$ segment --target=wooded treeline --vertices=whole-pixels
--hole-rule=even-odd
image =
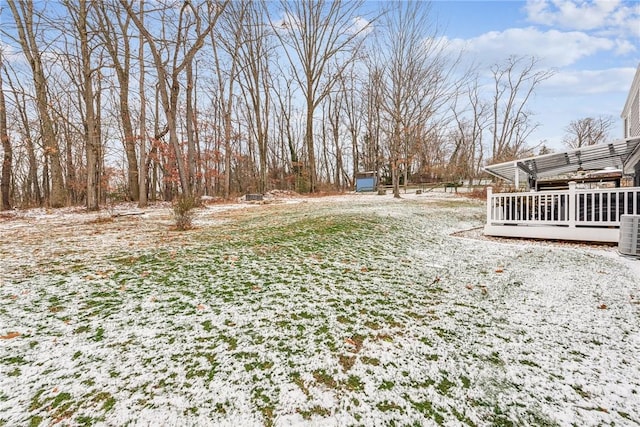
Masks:
[[[552,74],[539,68],[535,58],[509,56],[489,69],[464,69],[462,52],[455,52],[434,26],[427,1],[391,2],[388,10],[378,10],[382,3],[357,1],[321,0],[268,1],[78,0],[37,1],[9,0],[0,13],[2,24],[0,51],[0,133],[3,155],[1,189],[2,208],[85,204],[90,211],[111,200],[135,200],[142,206],[152,200],[172,200],[178,196],[228,196],[286,188],[302,192],[351,189],[357,171],[379,171],[384,183],[392,184],[397,196],[402,183],[476,178],[487,160],[508,160],[533,148],[528,138],[536,126],[526,105],[537,86]]]

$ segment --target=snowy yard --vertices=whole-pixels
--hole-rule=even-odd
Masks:
[[[640,261],[621,258],[615,248],[473,238],[472,233],[451,235],[484,224],[484,203],[449,195],[429,194],[395,200],[390,196],[365,195],[287,200],[266,205],[214,205],[198,210],[194,231],[174,232],[170,208],[152,207],[142,215],[110,218],[106,212],[90,214],[67,211],[33,211],[0,218],[0,425],[209,425],[329,425],[562,425],[640,425]]]

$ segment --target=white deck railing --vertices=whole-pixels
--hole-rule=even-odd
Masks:
[[[640,215],[640,187],[597,189],[577,189],[575,183],[569,183],[569,190],[553,191],[503,193],[493,193],[491,188],[487,188],[487,225],[538,225],[580,227],[620,227],[620,215],[627,214]]]

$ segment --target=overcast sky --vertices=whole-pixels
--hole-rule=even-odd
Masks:
[[[441,32],[456,45],[463,47],[478,61],[488,65],[503,61],[509,54],[537,56],[545,67],[556,69],[556,74],[541,85],[530,108],[536,113],[535,120],[541,123],[531,142],[546,140],[552,148],[561,148],[561,140],[570,121],[590,116],[613,116],[615,123],[611,138],[622,138],[621,113],[637,68],[640,63],[640,2],[612,0],[580,1],[568,0],[529,0],[525,1],[434,1],[432,12],[441,27]]]

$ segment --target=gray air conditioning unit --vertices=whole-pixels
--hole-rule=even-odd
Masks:
[[[640,257],[640,215],[621,215],[620,220],[620,229],[618,250],[621,254]]]

